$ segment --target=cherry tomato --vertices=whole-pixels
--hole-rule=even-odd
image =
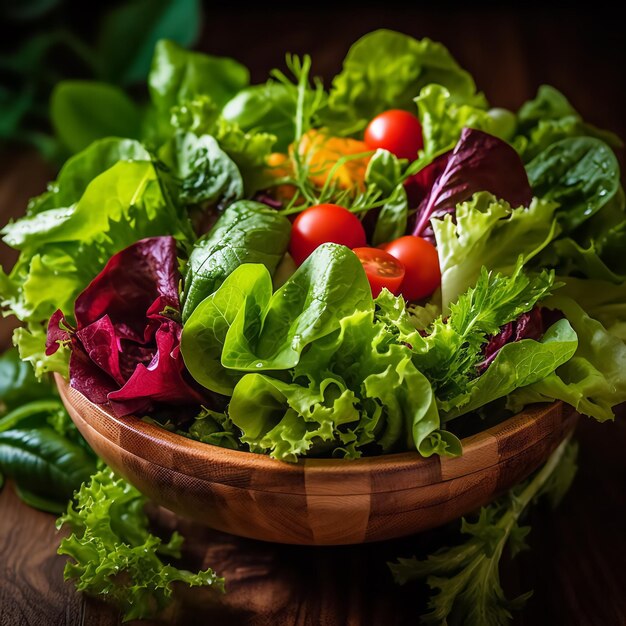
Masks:
[[[364,247],[352,249],[362,263],[371,287],[373,297],[377,298],[384,286],[396,296],[405,275],[405,269],[402,263],[390,254],[378,248]]]
[[[370,149],[384,148],[399,158],[403,158],[411,160],[416,160],[418,151],[423,148],[423,140],[421,124],[416,116],[406,111],[400,110],[389,110],[380,114],[371,120],[365,131],[364,138],[365,142]]]
[[[324,243],[330,242],[344,245],[350,248],[365,246],[366,240],[366,235],[360,220],[352,213],[343,207],[333,204],[319,204],[311,207],[300,213],[294,221],[292,227],[289,251],[297,265],[301,265],[308,256],[319,246]]]
[[[401,294],[409,301],[421,299],[431,295],[440,284],[441,278],[438,255],[436,248],[423,238],[409,235],[399,238],[381,247],[394,257],[401,261],[405,268],[405,277],[400,288]]]

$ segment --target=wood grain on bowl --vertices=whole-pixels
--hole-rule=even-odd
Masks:
[[[463,440],[464,454],[459,458],[421,457],[415,451],[354,460],[305,459],[296,464],[280,462],[263,455],[225,449],[191,440],[131,416],[119,418],[107,411],[106,407],[93,404],[56,374],[56,380],[63,402],[81,433],[104,461],[157,503],[185,517],[232,534],[281,543],[328,545],[378,541],[403,536],[438,526],[482,506],[527,476],[540,465],[575,426],[578,414],[560,402],[532,407],[496,426]]]

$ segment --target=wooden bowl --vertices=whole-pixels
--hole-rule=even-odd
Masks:
[[[415,451],[354,460],[307,459],[295,464],[280,462],[263,455],[226,449],[191,440],[130,416],[119,418],[108,412],[106,407],[93,404],[58,375],[56,379],[61,397],[76,426],[99,456],[111,467],[154,501],[182,516],[232,534],[280,543],[325,545],[362,543],[390,539],[436,527],[480,507],[527,476],[542,463],[574,427],[578,416],[573,410],[559,402],[530,408],[496,426],[463,440],[464,454],[457,458],[422,458]]]

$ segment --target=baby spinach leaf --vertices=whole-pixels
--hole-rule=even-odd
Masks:
[[[597,213],[615,196],[620,186],[620,176],[619,165],[614,153],[608,145],[601,140],[590,137],[566,138],[551,145],[531,161],[526,167],[530,183],[535,195],[559,203],[557,215],[565,234],[570,232]]]
[[[184,284],[182,317],[185,322],[200,302],[205,298],[215,292],[231,272],[244,263],[262,263],[273,273],[289,244],[290,224],[286,217],[260,203],[242,200],[229,206],[209,233],[195,243],[186,267]]]
[[[33,496],[45,499],[47,503],[56,502],[56,513],[64,510],[68,499],[72,497],[73,492],[96,470],[94,458],[80,445],[72,442],[48,426],[34,429],[14,429],[0,432],[0,467],[7,476],[13,479],[18,487]]]
[[[17,349],[12,349],[4,352],[0,357],[0,416],[5,411],[15,408],[28,401],[32,401],[51,396],[53,391],[49,386],[38,382],[32,368],[28,363],[21,360]],[[0,430],[2,427],[2,421],[0,421]]]
[[[219,202],[225,206],[243,197],[243,183],[241,175],[236,165],[220,147],[217,141],[209,135],[197,136],[190,132],[185,133],[179,132],[161,149],[159,155],[165,164],[169,167],[176,182],[174,186],[180,203],[184,205],[212,204]]]

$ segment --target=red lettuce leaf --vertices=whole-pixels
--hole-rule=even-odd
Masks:
[[[510,322],[502,327],[499,333],[491,337],[483,349],[484,360],[478,364],[478,370],[481,374],[486,370],[496,357],[501,349],[504,345],[525,339],[529,339],[540,340],[546,329],[559,319],[543,308],[536,306],[530,311],[522,314],[517,320]]]
[[[469,200],[476,192],[487,191],[516,207],[529,205],[532,198],[532,192],[524,166],[517,152],[507,143],[496,137],[475,129],[464,128],[459,141],[447,160],[446,167],[434,183],[428,194],[419,206],[415,228],[411,234],[427,238],[432,235],[429,227],[431,219],[443,217],[447,213],[454,212],[457,204]]]
[[[101,272],[78,297],[75,304],[76,330],[69,328],[60,310],[55,313],[49,322],[47,348],[50,354],[57,350],[60,342],[70,342],[70,384],[93,402],[100,404],[108,403],[117,415],[149,412],[163,405],[189,405],[201,403],[206,399],[187,374],[179,347],[182,330],[178,292],[179,275],[175,240],[171,237],[154,237],[139,241],[112,257]]]

